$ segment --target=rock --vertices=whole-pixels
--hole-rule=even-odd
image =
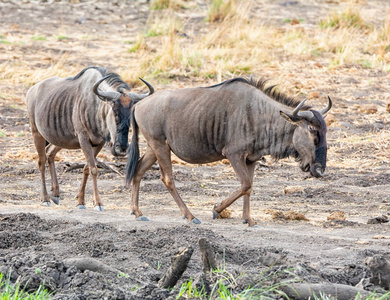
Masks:
[[[284,188],[284,194],[288,194],[286,195],[297,193],[303,193],[303,188],[299,186],[288,186]]]
[[[343,211],[336,211],[332,213],[327,217],[327,220],[340,220],[345,221],[346,219],[345,215]]]
[[[365,261],[365,263],[369,268],[372,273],[372,277],[370,278],[370,282],[376,285],[378,285],[388,290],[390,289],[390,262],[384,257],[380,255],[375,255],[375,256],[367,258]]]
[[[345,79],[341,82],[343,83],[352,84],[359,84],[360,82],[354,78],[353,77],[349,77]]]
[[[287,220],[291,220],[300,221],[302,220],[305,221],[309,221],[309,220],[304,214],[296,212],[291,210],[291,211],[286,212],[284,217],[286,221]]]
[[[373,114],[377,113],[378,109],[378,107],[376,105],[372,104],[365,104],[367,105],[362,105],[360,108],[360,110],[362,113]]]
[[[218,218],[222,219],[227,218],[231,218],[232,216],[233,210],[228,208],[224,209],[221,213],[220,211]]]
[[[326,124],[328,127],[332,124],[336,122],[336,118],[332,113],[331,115],[330,113],[326,115],[325,120]]]
[[[376,224],[387,223],[389,222],[389,218],[387,216],[383,215],[382,216],[376,217],[368,220],[367,223],[368,224]]]
[[[296,18],[294,18],[292,19],[290,24],[293,25],[301,24],[300,23],[300,21]]]
[[[319,98],[320,96],[319,92],[315,91],[311,91],[313,92],[308,93],[307,97],[308,99],[312,99]]]

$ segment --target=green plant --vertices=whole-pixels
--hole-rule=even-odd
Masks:
[[[69,37],[61,35],[57,37],[57,40],[60,41],[64,40],[69,39]]]
[[[41,274],[42,272],[40,268],[35,268],[35,274]]]
[[[6,137],[7,136],[5,131],[1,130],[0,131],[0,137]]]
[[[50,294],[44,287],[44,285],[40,285],[38,289],[33,293],[29,293],[25,292],[23,288],[20,287],[20,284],[13,285],[10,281],[10,273],[6,279],[4,273],[0,273],[0,299],[9,300],[43,300],[50,299],[51,292]]]
[[[204,288],[204,284],[200,290],[193,284],[193,279],[191,278],[190,280],[185,282],[181,285],[179,293],[176,298],[176,299],[180,299],[181,297],[186,296],[186,298],[191,298],[191,299],[195,298],[199,298],[201,299],[205,297],[207,295]]]
[[[31,38],[36,41],[45,41],[47,38],[44,36],[32,36]]]
[[[117,274],[117,277],[120,278],[130,278],[130,275],[126,273],[120,272],[121,273]]]

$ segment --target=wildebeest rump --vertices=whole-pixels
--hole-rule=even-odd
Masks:
[[[326,124],[322,115],[330,109],[332,104],[330,97],[328,107],[318,112],[303,104],[306,99],[301,102],[276,91],[274,86],[266,87],[265,80],[257,80],[236,78],[211,87],[163,91],[158,92],[134,106],[134,113],[131,118],[133,133],[127,167],[126,184],[132,183],[131,210],[137,218],[144,218],[139,208],[139,187],[143,174],[158,160],[163,181],[178,205],[185,218],[195,223],[200,223],[189,210],[179,195],[173,179],[170,151],[186,162],[193,163],[208,163],[228,158],[241,184],[241,188],[219,204],[214,206],[213,213],[214,219],[223,210],[240,197],[244,195],[243,220],[251,226],[256,224],[250,216],[250,204],[249,199],[252,189],[255,162],[267,154],[277,159],[292,155],[301,161],[301,169],[316,177],[322,176],[326,166]],[[148,146],[144,155],[139,161],[138,138],[138,128],[146,139]]]
[[[50,198],[58,205],[59,199],[59,188],[54,163],[55,156],[62,148],[71,149],[82,149],[87,161],[83,171],[83,178],[78,193],[78,208],[85,208],[85,188],[89,173],[92,177],[94,192],[94,204],[96,210],[103,210],[103,204],[100,198],[97,187],[97,169],[95,160],[97,155],[104,145],[108,142],[112,144],[112,154],[117,155],[126,155],[128,147],[128,137],[130,122],[130,112],[133,104],[154,92],[153,88],[146,82],[150,90],[149,94],[142,95],[128,92],[130,88],[117,74],[113,73],[106,75],[106,70],[99,67],[87,67],[74,77],[66,78],[53,77],[42,81],[31,87],[27,93],[26,101],[34,142],[39,156],[38,163],[41,174],[42,184],[41,196],[43,205],[50,205]],[[52,198],[48,195],[45,182],[45,168],[46,156],[48,161],[52,182]],[[103,82],[107,91],[103,91],[99,87]]]

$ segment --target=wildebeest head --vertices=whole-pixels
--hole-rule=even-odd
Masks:
[[[326,134],[327,128],[323,115],[332,108],[332,99],[328,96],[329,103],[327,107],[319,111],[311,110],[299,111],[306,99],[301,102],[294,110],[291,115],[281,111],[280,113],[283,118],[297,126],[293,135],[293,144],[295,149],[298,153],[300,162],[300,168],[305,172],[310,171],[310,174],[315,177],[322,177],[326,168],[327,150]]]
[[[111,104],[113,116],[115,117],[116,130],[111,133],[112,146],[111,151],[114,156],[125,156],[129,147],[128,138],[130,123],[130,118],[133,105],[146,97],[154,93],[154,88],[147,82],[141,78],[140,79],[149,87],[149,93],[145,94],[139,94],[126,91],[128,87],[126,84],[118,87],[116,91],[102,91],[98,86],[105,80],[113,76],[118,76],[115,74],[109,74],[98,81],[94,84],[93,91],[100,99]]]

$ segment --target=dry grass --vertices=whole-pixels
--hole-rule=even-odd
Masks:
[[[211,22],[221,22],[227,19],[231,18],[236,14],[237,10],[237,5],[236,0],[211,0],[209,7],[208,15],[207,16],[206,21]],[[244,3],[246,2],[242,1],[240,2]]]

